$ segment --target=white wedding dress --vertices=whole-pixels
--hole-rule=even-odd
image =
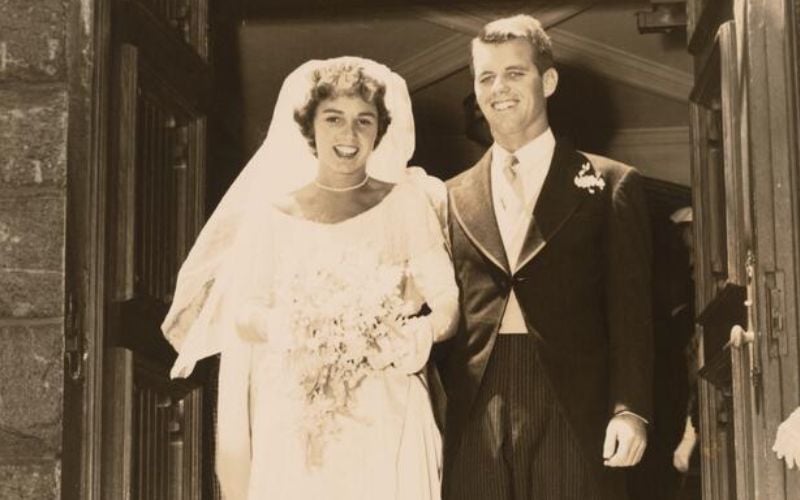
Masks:
[[[253,344],[250,371],[249,409],[250,413],[251,459],[247,496],[253,500],[436,500],[440,499],[441,441],[434,419],[424,372],[408,374],[394,368],[372,373],[355,390],[351,416],[337,416],[338,431],[325,437],[321,465],[308,466],[305,441],[301,426],[305,404],[292,373],[286,353],[292,338],[291,332],[270,332],[265,343]],[[450,328],[457,313],[457,290],[438,220],[422,190],[409,182],[395,186],[378,205],[356,216],[338,223],[317,223],[274,210],[267,214],[267,225],[274,235],[270,243],[274,284],[300,270],[324,266],[353,252],[369,254],[381,262],[406,265],[412,279],[404,280],[404,294],[419,306],[426,302],[432,311],[431,322],[435,330]],[[434,331],[434,336],[439,337],[442,331]]]

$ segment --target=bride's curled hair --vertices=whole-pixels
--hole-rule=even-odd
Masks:
[[[391,117],[385,103],[386,85],[365,72],[363,67],[355,62],[347,61],[337,61],[314,71],[312,78],[312,85],[305,103],[294,112],[294,118],[300,127],[302,135],[306,138],[312,150],[317,151],[314,136],[314,120],[319,104],[329,98],[341,96],[356,96],[361,98],[366,102],[374,104],[378,113],[377,122],[378,129],[374,147],[377,147],[386,132],[391,121]]]

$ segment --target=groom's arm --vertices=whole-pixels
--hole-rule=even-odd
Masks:
[[[640,175],[634,169],[625,169],[612,185],[611,201],[607,223],[606,255],[607,263],[606,281],[607,313],[610,344],[610,406],[612,410],[622,407],[650,421],[652,414],[652,388],[653,342],[651,297],[652,293],[652,248],[648,214]]]
[[[610,345],[610,374],[609,387],[611,416],[603,452],[609,466],[634,466],[640,459],[646,444],[645,423],[652,420],[652,392],[653,346],[651,288],[652,247],[648,213],[640,175],[635,170],[622,166],[612,168],[610,203],[607,222],[606,277],[607,316]]]

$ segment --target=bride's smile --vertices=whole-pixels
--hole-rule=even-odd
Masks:
[[[357,147],[352,146],[334,145],[334,150],[339,158],[346,158],[351,159],[355,157],[359,150]]]
[[[321,102],[314,118],[314,135],[318,159],[320,164],[319,175],[320,182],[333,187],[346,187],[360,182],[364,178],[367,158],[373,151],[378,132],[378,113],[375,105],[367,102],[359,96],[338,95]]]

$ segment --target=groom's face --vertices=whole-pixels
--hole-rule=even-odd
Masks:
[[[488,43],[478,42],[473,45],[474,87],[477,102],[488,122],[494,139],[503,146],[513,151],[530,141],[546,130],[548,126],[546,111],[546,97],[541,76],[533,61],[533,49],[526,40],[511,40],[503,43]]]

